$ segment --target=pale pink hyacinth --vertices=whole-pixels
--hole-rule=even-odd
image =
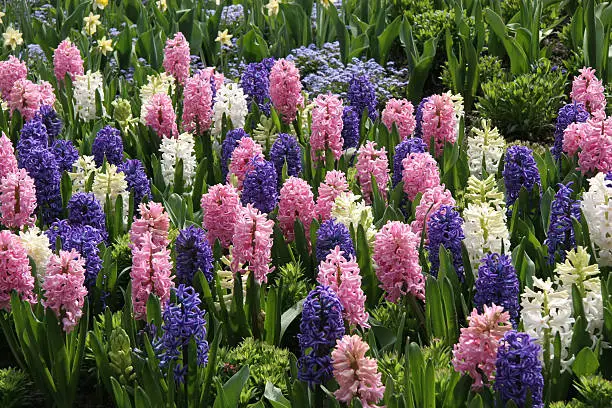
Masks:
[[[271,257],[271,252],[273,241],[273,231],[274,221],[268,220],[266,214],[261,212],[251,204],[247,204],[242,210],[236,221],[233,235],[232,260],[231,266],[234,273],[245,273],[247,270],[254,274],[254,278],[258,283],[267,282],[267,275],[274,269],[270,267]]]
[[[37,205],[34,181],[28,174],[25,169],[20,169],[13,173],[10,173],[0,179],[0,221],[5,227],[19,229],[25,226],[32,226],[36,220],[34,214]]]
[[[172,263],[169,250],[165,247],[158,247],[154,242],[153,237],[150,232],[145,232],[140,239],[140,246],[137,246],[132,249],[132,266],[130,274],[131,278],[132,300],[134,311],[134,317],[137,321],[146,319],[146,305],[150,295],[153,294],[159,298],[162,308],[170,297],[170,290],[174,285],[172,273]]]
[[[440,95],[433,95],[427,98],[422,111],[422,138],[426,144],[429,150],[432,138],[433,139],[435,148],[435,155],[440,157],[446,142],[454,143],[457,137],[456,130],[457,119],[453,102],[449,94],[445,93]]]
[[[201,197],[201,205],[203,216],[203,228],[207,230],[207,236],[210,244],[213,245],[218,238],[222,247],[228,248],[231,243],[235,224],[241,212],[241,207],[239,194],[235,187],[229,184],[218,184],[209,188],[208,192]]]
[[[270,72],[269,81],[270,79],[270,99],[275,109],[282,117],[284,123],[289,124],[297,117],[297,113],[298,107],[303,105],[302,86],[300,79],[300,74],[294,63],[285,59],[277,59]]]
[[[347,260],[343,251],[341,251],[339,246],[336,246],[319,265],[317,280],[321,285],[329,286],[337,295],[343,307],[343,314],[345,319],[350,325],[354,327],[358,325],[362,328],[369,328],[368,320],[369,316],[365,309],[365,305],[366,297],[361,287],[362,278],[360,274],[360,268],[356,261],[355,256],[350,255]]]
[[[358,156],[356,164],[357,176],[360,185],[362,189],[365,202],[369,205],[372,201],[373,187],[371,177],[374,176],[379,191],[383,198],[387,196],[387,187],[389,180],[389,172],[388,161],[385,146],[378,150],[376,148],[376,142],[368,141],[357,152]]]
[[[568,154],[569,157],[576,155],[578,152],[581,140],[584,136],[586,128],[589,125],[585,122],[581,122],[577,123],[570,123],[564,131],[563,136],[563,151]]]
[[[11,307],[10,305],[11,293],[14,289],[19,295],[21,300],[36,303],[36,297],[34,293],[34,278],[31,273],[31,269],[27,253],[19,237],[6,230],[0,231],[0,310],[10,311]]]
[[[54,52],[53,60],[55,77],[59,83],[63,82],[67,73],[70,77],[73,82],[77,76],[84,74],[84,64],[79,50],[68,38],[60,43]]]
[[[483,374],[489,386],[495,378],[494,373],[496,366],[497,352],[500,341],[506,332],[513,328],[509,321],[510,317],[508,312],[504,312],[503,307],[492,304],[492,306],[485,305],[482,315],[474,308],[469,318],[469,327],[461,329],[461,334],[458,343],[454,345],[452,362],[456,371],[470,375],[473,379],[472,389],[478,391],[484,387]]]
[[[440,174],[437,162],[427,151],[423,153],[412,153],[402,161],[402,173],[403,189],[409,200],[413,201],[419,193],[423,193],[428,189],[440,185]]]
[[[335,200],[340,194],[348,192],[348,183],[345,174],[341,171],[333,170],[326,173],[324,182],[319,185],[318,192],[318,196],[315,208],[316,215],[322,222],[330,219],[332,210]]]
[[[10,109],[11,115],[16,109],[20,112],[25,121],[27,121],[33,118],[42,105],[47,105],[52,106],[56,99],[51,85],[46,81],[42,81],[38,85],[27,79],[20,79],[15,82],[8,99],[7,103]]]
[[[130,230],[130,238],[133,247],[139,247],[143,245],[143,240],[149,233],[149,238],[154,248],[165,248],[169,243],[168,233],[170,224],[169,217],[162,204],[153,202],[149,202],[140,204],[139,208],[140,218],[135,217]]]
[[[185,83],[183,104],[182,125],[185,131],[190,132],[197,132],[202,133],[206,131],[211,127],[213,110],[212,112],[213,95],[210,77],[203,72],[198,72],[191,77],[186,79]]]
[[[572,89],[570,96],[574,102],[583,103],[586,110],[592,113],[596,111],[604,109],[606,105],[606,99],[604,93],[604,87],[601,80],[598,79],[595,75],[595,69],[588,67],[584,67],[579,70],[580,75],[575,77],[572,84]]]
[[[425,282],[419,260],[418,247],[421,239],[411,231],[410,225],[397,221],[388,221],[375,236],[373,258],[376,265],[376,273],[381,284],[381,288],[386,291],[387,300],[394,302],[403,295],[411,294],[421,300],[425,301]]]
[[[415,219],[411,225],[412,230],[416,235],[420,237],[426,224],[431,216],[443,205],[452,206],[454,207],[456,203],[450,191],[446,189],[444,185],[442,184],[426,190],[423,194],[419,203],[415,211]]]
[[[586,122],[586,126],[582,128],[584,132],[580,137],[579,142],[578,163],[580,171],[584,174],[590,174],[600,172],[606,173],[612,170],[612,117],[606,118],[603,110],[592,113],[594,115]]]
[[[358,398],[363,408],[375,408],[377,403],[383,398],[385,391],[385,387],[382,383],[381,378],[381,374],[378,370],[377,360],[366,356],[366,354],[369,350],[369,345],[356,335],[346,335],[339,339],[338,338],[336,347],[332,353],[333,374],[340,388],[334,394],[337,399],[346,404],[350,404],[353,398]]]
[[[225,78],[223,73],[217,72],[216,71],[214,67],[209,67],[200,71],[201,74],[210,81],[214,86],[214,90],[219,90],[224,83],[225,82]]]
[[[163,68],[176,79],[179,84],[184,84],[189,75],[190,63],[190,47],[185,37],[181,32],[177,32],[172,39],[168,38],[164,50],[164,55]]]
[[[337,96],[330,93],[326,94],[320,94],[314,101],[314,106],[312,112],[311,134],[310,138],[311,156],[313,160],[325,160],[326,155],[328,150],[332,152],[335,160],[339,160],[342,154],[342,150],[344,142],[342,135],[343,122],[342,119],[343,111],[342,100]]]
[[[17,171],[18,167],[17,160],[15,156],[15,152],[12,144],[10,140],[3,131],[0,137],[0,178]]]
[[[393,124],[395,124],[398,130],[401,140],[403,140],[410,136],[414,132],[416,125],[416,120],[414,114],[414,108],[411,102],[405,99],[397,99],[393,98],[387,101],[385,108],[382,113],[382,121],[390,132],[393,128]]]
[[[250,137],[242,137],[239,141],[235,149],[233,150],[228,168],[229,169],[227,179],[229,182],[234,174],[238,184],[237,187],[241,192],[244,179],[248,172],[253,169],[253,160],[263,161],[263,151],[261,146]]]
[[[298,218],[303,225],[307,240],[309,240],[310,234],[310,226],[315,215],[315,208],[314,197],[310,186],[305,180],[292,176],[285,181],[280,191],[278,218],[280,228],[287,242],[292,242],[295,238],[294,223]]]
[[[28,72],[26,64],[15,57],[11,55],[8,60],[0,62],[0,92],[3,99],[8,100],[13,87],[14,83],[21,79],[26,79]]]
[[[76,251],[73,248],[70,252],[66,251],[60,251],[58,255],[52,254],[48,262],[46,272],[42,285],[42,289],[44,293],[44,299],[42,303],[46,308],[51,309],[62,323],[63,330],[68,334],[75,328],[83,314],[82,309],[84,305],[84,299],[88,292],[85,286],[85,259]]]
[[[147,113],[145,119],[146,125],[150,127],[161,137],[166,137],[170,138],[178,136],[178,130],[176,122],[176,114],[174,110],[170,96],[163,93],[157,93],[148,100],[148,106],[146,110]]]

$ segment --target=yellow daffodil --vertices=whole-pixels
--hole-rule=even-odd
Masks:
[[[3,35],[4,41],[4,46],[9,47],[13,50],[15,50],[17,46],[23,44],[22,33],[11,26],[9,26],[6,31]]]
[[[233,36],[229,34],[227,29],[223,30],[225,31],[218,31],[218,35],[215,41],[220,43],[222,45],[231,46],[232,44],[231,40]]]
[[[5,13],[1,11],[0,12],[0,24],[4,23],[3,22],[2,18],[5,16]]]
[[[110,39],[106,39],[106,35],[99,40],[98,41],[98,48],[103,55],[108,55],[106,54],[113,51],[112,40]]]
[[[103,10],[108,4],[108,0],[93,0],[93,10],[99,9]]]
[[[267,8],[267,12],[269,16],[274,16],[278,15],[279,11],[279,1],[277,0],[270,0],[268,4],[265,7]]]
[[[331,1],[329,0],[320,0],[322,5],[323,5],[323,7],[327,9],[331,3]]]
[[[91,11],[89,15],[83,19],[85,23],[84,31],[89,35],[92,36],[97,32],[97,27],[101,25],[100,16],[101,15],[94,15]]]
[[[157,0],[156,3],[156,4],[160,11],[165,12],[167,11],[167,0]]]

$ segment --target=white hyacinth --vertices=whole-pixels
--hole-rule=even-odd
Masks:
[[[246,97],[241,87],[236,83],[227,83],[222,85],[216,94],[213,109],[213,125],[212,134],[219,135],[222,131],[222,122],[224,114],[231,121],[233,128],[239,128],[244,127],[246,116],[248,112],[248,107]]]
[[[87,71],[86,75],[77,75],[73,84],[74,92],[73,91],[75,109],[78,116],[85,121],[96,119],[97,115],[96,108],[96,91],[100,96],[100,100],[104,100],[103,79],[101,73],[97,71],[95,72]]]
[[[476,204],[485,203],[496,209],[503,209],[505,206],[504,194],[498,190],[494,175],[490,174],[485,180],[481,180],[474,176],[473,175],[468,178],[467,187],[465,198],[468,203]]]
[[[482,129],[474,127],[471,130],[471,134],[468,138],[467,145],[468,146],[467,153],[469,164],[470,173],[479,177],[483,176],[482,175],[483,164],[488,174],[496,174],[506,146],[504,138],[499,133],[496,127],[491,128],[490,121],[482,119],[481,124]]]
[[[179,160],[183,160],[183,177],[185,181],[185,187],[191,186],[196,171],[197,165],[194,148],[194,139],[192,135],[188,133],[181,133],[178,138],[163,138],[160,148],[162,155],[161,162],[162,174],[166,184],[172,184],[174,181],[175,170]]]
[[[148,107],[148,101],[154,94],[161,93],[168,95],[172,95],[175,88],[175,81],[173,76],[163,72],[161,73],[147,76],[147,83],[140,88],[141,110],[140,119],[143,124],[146,124],[146,119]]]
[[[95,161],[93,156],[88,156],[84,155],[79,157],[77,161],[73,165],[73,172],[69,173],[71,179],[73,184],[73,192],[85,192],[85,187],[88,180],[91,175],[96,172],[96,166]]]
[[[114,211],[114,207],[118,196],[122,196],[123,208],[123,215],[126,216],[129,209],[129,193],[126,191],[128,186],[123,172],[119,172],[116,166],[107,163],[104,169],[100,168],[95,174],[92,189],[93,194],[104,207],[107,197],[109,198],[112,208],[108,211]]]
[[[331,216],[344,225],[350,230],[351,224],[356,234],[360,224],[365,231],[367,240],[370,245],[373,245],[376,230],[373,224],[374,220],[373,217],[372,208],[359,199],[362,197],[349,192],[340,194],[335,200],[332,207]]]
[[[52,254],[48,237],[38,227],[34,226],[28,228],[27,231],[20,231],[19,235],[21,242],[26,250],[27,254],[33,259],[36,266],[36,274],[38,278],[42,278],[45,275],[48,262]]]
[[[464,241],[470,260],[473,270],[476,272],[483,256],[488,253],[501,253],[502,247],[507,250],[510,248],[510,241],[509,232],[506,225],[506,217],[504,209],[496,209],[486,203],[470,204],[463,211],[464,226],[463,227],[465,237]]]
[[[605,180],[606,174],[600,173],[589,180],[589,190],[583,193],[581,207],[589,227],[589,232],[591,241],[595,246],[598,251],[598,263],[603,266],[612,266],[612,181]]]

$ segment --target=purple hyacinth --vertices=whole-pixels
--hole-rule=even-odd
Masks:
[[[142,164],[139,159],[130,159],[121,164],[118,168],[119,171],[124,173],[126,181],[128,185],[128,190],[134,190],[134,206],[137,207],[142,201],[145,196],[151,198],[150,182],[145,172],[144,166]]]
[[[408,138],[400,142],[395,148],[395,152],[393,160],[393,174],[392,181],[394,188],[402,179],[403,168],[402,161],[412,153],[422,153],[426,151],[426,145],[420,137],[411,137],[413,138]]]
[[[45,232],[49,240],[51,250],[57,250],[57,239],[67,235],[71,227],[68,220],[57,220],[53,222]],[[61,250],[61,244],[59,248]]]
[[[52,141],[56,139],[62,131],[63,125],[61,118],[57,114],[53,107],[48,105],[42,105],[39,110],[39,111],[35,116],[39,117],[46,128],[50,141]]]
[[[565,129],[572,123],[577,123],[586,122],[590,116],[582,103],[572,103],[564,106],[559,109],[554,136],[554,145],[551,151],[554,158],[558,160],[563,152],[563,141]]]
[[[360,136],[360,115],[353,106],[345,106],[343,110],[343,114],[342,118],[343,122],[342,134],[343,140],[343,149],[356,148],[359,146]]]
[[[605,180],[612,181],[612,171],[610,172],[608,172],[605,177]]]
[[[423,98],[417,107],[415,114],[416,126],[415,125],[414,137],[422,138],[422,120],[424,104],[428,101],[428,98]]]
[[[377,103],[377,99],[374,86],[365,75],[354,75],[350,80],[347,94],[350,105],[356,108],[359,118],[367,107],[368,115],[373,122],[378,118]]]
[[[539,192],[540,180],[540,174],[535,160],[533,156],[533,151],[527,147],[518,145],[508,148],[506,153],[503,174],[506,190],[506,201],[509,212],[514,202],[518,199],[522,186],[530,193],[536,185]]]
[[[463,261],[462,256],[462,242],[465,238],[462,227],[464,222],[458,211],[451,206],[444,205],[432,214],[427,224],[428,238],[429,240],[427,246],[431,268],[430,273],[437,278],[440,264],[439,255],[439,250],[441,245],[451,253],[455,270],[460,280],[463,281],[464,277]]]
[[[197,363],[201,368],[208,363],[208,355],[209,347],[206,337],[206,329],[205,310],[201,309],[201,301],[197,292],[190,286],[180,284],[176,290],[176,301],[168,301],[163,313],[162,335],[153,347],[160,358],[160,368],[167,368],[171,362],[177,362],[174,371],[174,380],[180,383],[184,383],[184,376],[187,371],[187,361],[182,360],[183,354],[188,348],[191,341],[195,342],[197,357]]]
[[[281,183],[283,166],[287,164],[287,176],[298,177],[302,170],[302,151],[301,147],[294,136],[284,133],[280,133],[270,149],[270,159],[276,169],[279,186]]]
[[[36,191],[37,207],[42,216],[43,223],[48,224],[52,222],[58,217],[61,212],[62,208],[60,188],[60,182],[61,176],[58,164],[53,153],[49,149],[40,146],[35,146],[23,157],[20,155],[21,162],[20,167],[25,168],[28,173],[34,180]]]
[[[332,371],[331,358],[330,354],[336,343],[345,333],[345,329],[342,314],[343,308],[335,292],[327,286],[319,285],[309,293],[304,303],[298,337],[301,353],[298,363],[298,379],[308,383],[311,387],[316,384],[321,384],[331,378]]]
[[[24,124],[20,132],[20,137],[16,148],[19,166],[24,168],[24,164],[31,152],[40,147],[46,149],[49,144],[49,136],[46,128],[42,122],[41,118],[35,117]]]
[[[518,326],[519,316],[519,283],[516,270],[512,264],[510,256],[493,253],[484,256],[481,261],[478,272],[478,277],[475,283],[474,305],[482,314],[484,305],[490,306],[493,304],[504,307],[504,311],[509,313],[511,321],[514,327]]]
[[[69,223],[74,226],[90,226],[98,230],[105,241],[108,235],[106,230],[104,209],[93,193],[88,193],[78,192],[73,194],[68,203],[67,208],[69,213],[68,218]]]
[[[317,231],[316,252],[317,261],[320,262],[326,259],[327,255],[338,245],[343,252],[346,259],[351,255],[356,256],[353,242],[348,229],[344,224],[336,222],[333,218],[323,222]]]
[[[228,172],[228,168],[231,157],[234,150],[237,146],[240,139],[250,136],[241,128],[237,128],[231,130],[227,132],[221,148],[221,168],[224,181],[227,176]]]
[[[66,172],[70,172],[72,169],[72,165],[78,160],[79,154],[78,150],[76,149],[71,141],[67,140],[58,139],[53,143],[52,151],[55,157],[59,167],[60,173]]]
[[[204,230],[192,225],[185,229],[181,230],[175,242],[176,262],[176,275],[180,283],[191,284],[194,276],[198,270],[202,271],[208,282],[211,282],[213,278],[213,258],[212,251]]]
[[[252,204],[256,208],[263,212],[268,213],[274,209],[278,200],[278,186],[277,173],[274,164],[269,161],[253,159],[252,164],[253,168],[247,173],[244,179],[241,199],[242,205]]]
[[[542,365],[539,359],[541,348],[528,334],[512,330],[505,333],[500,342],[497,354],[495,382],[494,389],[500,398],[504,407],[510,399],[519,407],[524,407],[528,391],[531,392],[532,408],[543,408],[543,392],[544,382],[542,372]]]
[[[271,109],[269,90],[269,76],[271,68],[274,63],[274,58],[268,58],[256,63],[252,63],[248,64],[241,77],[240,84],[247,96],[247,100],[250,108],[253,103],[257,105],[260,111],[269,117]]]
[[[559,189],[551,205],[550,222],[547,237],[544,243],[548,246],[548,263],[552,265],[556,262],[565,262],[566,252],[576,247],[575,236],[572,220],[574,218],[580,221],[580,201],[572,199],[573,190],[571,189],[572,181],[566,185],[562,184],[558,184]]]
[[[95,162],[98,167],[102,166],[105,156],[107,162],[117,166],[121,164],[123,160],[123,144],[119,130],[110,126],[106,126],[100,130],[99,130],[92,145],[92,151]]]

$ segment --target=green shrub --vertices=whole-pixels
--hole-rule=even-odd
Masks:
[[[7,369],[0,369],[0,402],[3,408],[8,408],[27,407],[35,405],[33,390],[33,385],[26,373],[18,369],[9,368]]]
[[[478,64],[479,68],[479,82],[482,84],[494,80],[502,80],[508,76],[503,68],[501,59],[495,56],[485,55],[480,56]],[[448,63],[445,62],[440,78],[445,89],[453,89],[452,79],[449,71],[448,70]]]

